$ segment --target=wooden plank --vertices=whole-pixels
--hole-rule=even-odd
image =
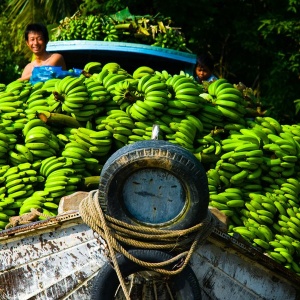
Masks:
[[[5,296],[9,299],[60,299],[65,296],[84,282],[89,280],[95,275],[106,259],[106,248],[105,243],[95,238],[91,229],[86,224],[82,224],[75,227],[71,227],[22,239],[22,240],[10,242],[1,246],[0,275],[0,289],[5,290]]]
[[[199,281],[200,285],[204,292],[214,299],[241,299],[245,300],[264,299],[270,299],[277,300],[288,299],[290,300],[297,299],[297,290],[283,280],[271,273],[267,269],[256,263],[245,259],[234,253],[232,253],[227,249],[222,249],[210,243],[209,242],[197,249],[196,253],[192,256],[191,265]]]

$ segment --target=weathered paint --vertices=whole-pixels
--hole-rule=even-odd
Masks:
[[[89,299],[89,293],[91,286],[91,280],[104,262],[106,257],[104,252],[106,251],[105,244],[95,237],[92,231],[87,225],[81,224],[79,215],[73,214],[70,220],[63,221],[60,226],[61,220],[57,219],[57,226],[53,227],[55,222],[51,222],[50,226],[53,229],[48,232],[43,223],[39,228],[39,222],[35,224],[35,231],[27,230],[31,226],[23,226],[23,233],[16,229],[7,230],[8,233],[13,235],[14,231],[19,231],[20,239],[15,236],[8,236],[0,240],[0,288],[2,295],[2,299],[64,299],[65,296],[69,299]]]
[[[93,278],[107,259],[107,249],[104,241],[98,238],[93,232],[82,220],[77,212],[62,215],[52,219],[21,226],[0,232],[0,299],[18,300],[35,299],[51,300],[58,299],[86,300],[90,299]],[[264,299],[268,300],[299,299],[300,281],[296,275],[278,264],[252,247],[216,229],[205,243],[197,249],[193,255],[190,263],[199,281],[203,294],[203,300],[210,299],[220,299],[227,300],[238,299],[249,300]]]

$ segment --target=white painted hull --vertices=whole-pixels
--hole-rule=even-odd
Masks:
[[[104,241],[97,239],[92,230],[83,222],[78,212],[65,214],[49,220],[32,223],[0,232],[0,299],[18,300],[33,299],[61,299],[84,300],[90,299],[93,278],[106,260],[107,249]],[[224,300],[241,299],[245,300],[264,299],[270,300],[299,299],[300,281],[295,274],[284,268],[255,249],[215,229],[204,245],[199,247],[193,255],[190,263],[201,287],[203,300],[210,299],[220,299]]]

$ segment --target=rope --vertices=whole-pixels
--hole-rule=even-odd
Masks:
[[[98,190],[94,190],[89,192],[88,196],[82,200],[79,206],[79,210],[81,217],[86,224],[97,233],[106,241],[112,262],[114,266],[126,299],[130,300],[130,296],[125,286],[124,280],[120,271],[116,257],[116,252],[120,253],[135,263],[147,268],[165,275],[172,276],[180,273],[188,263],[197,246],[202,245],[211,233],[217,221],[209,210],[206,218],[200,223],[187,229],[179,230],[162,230],[140,225],[132,225],[114,218],[104,213],[101,208],[98,198]],[[181,252],[174,257],[166,261],[155,263],[146,262],[138,259],[130,254],[122,245],[123,244],[136,248],[151,249],[158,249],[160,250]],[[176,264],[176,269],[168,270],[164,268],[174,262],[180,261],[180,264]]]

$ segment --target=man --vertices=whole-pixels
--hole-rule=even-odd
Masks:
[[[34,55],[35,59],[27,65],[24,69],[20,80],[29,80],[31,76],[34,67],[39,66],[61,66],[63,70],[66,70],[66,65],[64,59],[62,55],[57,53],[49,53],[46,51],[46,47],[49,40],[49,37],[47,29],[44,25],[36,23],[30,24],[26,27],[25,34],[25,40],[27,45]]]

